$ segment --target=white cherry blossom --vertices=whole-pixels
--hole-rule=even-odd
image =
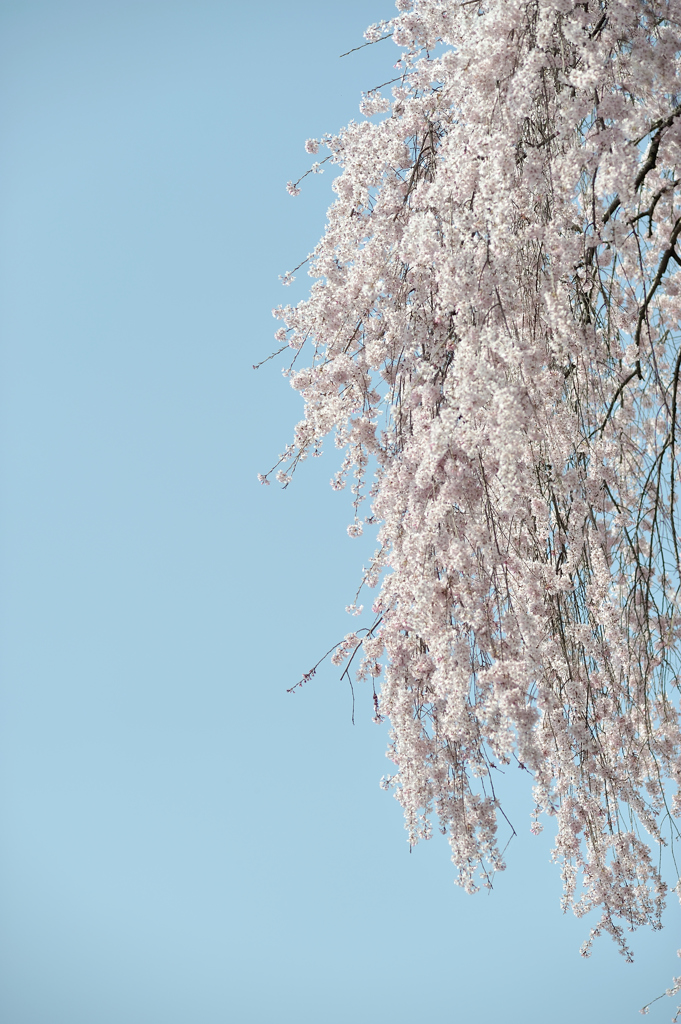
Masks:
[[[381,590],[370,635],[348,634],[333,656],[338,664],[361,648],[360,676],[377,685],[374,718],[391,722],[392,787],[404,809],[410,844],[430,836],[434,819],[448,837],[460,884],[472,893],[505,866],[497,833],[501,812],[494,785],[497,770],[514,764],[530,775],[536,805],[530,830],[538,835],[541,814],[555,818],[566,905],[580,915],[597,908],[599,917],[582,950],[588,956],[593,938],[606,931],[630,959],[625,932],[645,923],[658,928],[667,890],[658,869],[658,847],[673,844],[680,810],[681,748],[678,647],[681,637],[678,415],[681,362],[680,316],[681,152],[681,0],[479,0],[397,0],[398,16],[367,30],[371,44],[390,36],[401,52],[388,87],[365,95],[362,120],[305,147],[313,154],[324,145],[339,174],[324,236],[310,258],[311,289],[307,300],[274,311],[285,327],[275,335],[297,351],[291,381],[306,405],[279,477],[287,484],[301,459],[331,433],[345,457],[333,487],[352,481],[352,536],[361,532],[364,518],[380,523],[379,548],[363,579]]]

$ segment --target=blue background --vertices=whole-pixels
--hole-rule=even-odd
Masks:
[[[305,272],[287,292],[277,278],[305,257],[322,232],[332,173],[306,179],[296,200],[283,187],[308,169],[303,142],[357,118],[360,92],[390,78],[398,50],[386,42],[338,60],[338,54],[362,43],[363,28],[395,10],[382,0],[240,4],[210,0],[52,0],[0,3],[0,269],[2,514],[0,796],[0,1017],[5,1024],[405,1024],[415,1019],[460,1022],[634,1022],[641,1004],[661,992],[678,969],[679,908],[672,900],[664,932],[634,936],[637,963],[627,966],[605,938],[586,962],[577,953],[590,924],[561,914],[559,869],[549,863],[550,835],[530,836],[528,778],[510,770],[504,780],[507,811],[518,831],[492,895],[467,896],[455,886],[447,846],[439,836],[409,853],[399,805],[380,789],[388,727],[372,725],[369,693],[359,687],[354,728],[349,691],[331,664],[293,697],[285,689],[356,622],[345,615],[372,539],[348,540],[349,494],[329,490],[336,454],[306,463],[287,491],[256,482],[289,440],[301,406],[273,360],[255,373],[250,367],[274,349],[272,307],[305,294]],[[648,1020],[668,1020],[674,1007],[663,999]]]

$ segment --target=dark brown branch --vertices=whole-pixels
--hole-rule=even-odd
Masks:
[[[655,277],[647,294],[643,304],[639,312],[637,326],[634,339],[636,344],[640,345],[641,332],[643,325],[647,318],[648,308],[656,291],[661,283],[669,262],[672,257],[677,258],[674,251],[676,242],[681,231],[681,217],[676,222],[670,237],[668,248],[664,252]]]
[[[637,175],[634,184],[634,190],[638,191],[649,171],[655,167],[660,144],[665,129],[671,126],[675,118],[681,114],[681,106],[677,106],[667,118],[656,121],[645,134],[633,141],[632,145],[637,145],[648,135],[652,132],[656,133],[647,151],[646,158]],[[613,200],[603,216],[603,225],[607,222],[621,204],[621,199],[617,195]]]

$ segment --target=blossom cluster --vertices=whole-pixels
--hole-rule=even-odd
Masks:
[[[630,958],[624,931],[646,923],[659,928],[666,888],[650,848],[673,840],[681,807],[681,736],[678,693],[681,630],[677,414],[681,366],[680,185],[681,145],[681,0],[484,0],[471,4],[442,0],[399,1],[397,17],[368,31],[369,42],[391,36],[402,52],[390,99],[373,92],[362,103],[367,118],[306,147],[326,146],[339,170],[325,233],[310,259],[313,282],[308,299],[275,311],[307,366],[289,377],[305,402],[285,477],[329,433],[346,455],[334,487],[354,473],[352,534],[360,532],[360,503],[370,499],[380,545],[366,579],[380,588],[380,625],[369,638],[362,672],[373,680],[384,670],[375,716],[389,718],[395,774],[388,780],[404,808],[410,844],[431,836],[433,818],[448,837],[461,885],[472,892],[505,866],[496,833],[500,809],[493,782],[500,765],[519,764],[533,777],[535,834],[542,814],[554,817],[567,906],[600,914],[583,951],[605,930]],[[341,661],[360,641],[352,634],[337,652]]]

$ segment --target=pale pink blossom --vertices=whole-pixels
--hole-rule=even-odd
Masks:
[[[430,836],[434,817],[448,838],[460,885],[472,893],[505,866],[501,851],[509,836],[493,784],[498,770],[531,776],[534,799],[531,832],[539,834],[541,813],[556,820],[555,856],[564,880],[564,904],[580,916],[599,911],[582,953],[605,931],[629,960],[625,931],[647,923],[658,928],[667,890],[657,866],[667,813],[681,814],[681,735],[677,679],[681,678],[679,391],[681,372],[680,188],[675,172],[681,161],[681,0],[607,3],[397,0],[398,15],[367,30],[369,44],[391,36],[400,49],[400,72],[390,100],[375,90],[363,100],[364,119],[323,140],[338,173],[325,234],[308,260],[313,281],[308,299],[277,311],[300,358],[289,376],[306,406],[281,480],[330,433],[344,458],[331,486],[351,485],[351,537],[362,532],[361,517],[379,524],[378,550],[365,574],[367,585],[380,585],[376,622],[358,672],[372,687],[374,720],[390,719],[394,775],[386,782],[403,806],[410,845]],[[343,640],[333,657],[339,664],[354,652],[356,638]]]

